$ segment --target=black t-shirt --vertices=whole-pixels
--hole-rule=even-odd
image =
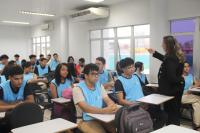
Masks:
[[[32,95],[33,95],[33,89],[32,91],[31,86],[30,88],[28,84],[26,84],[24,90],[24,94],[23,95],[25,100],[27,96]],[[3,100],[3,92],[4,94],[2,87],[0,87],[0,100]],[[20,90],[16,91],[12,88],[11,83],[10,82],[10,86],[13,93],[17,94],[19,91]]]

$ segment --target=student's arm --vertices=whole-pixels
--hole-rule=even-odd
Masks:
[[[50,89],[51,97],[53,98],[57,98],[57,90],[56,86],[52,83],[50,85]]]
[[[125,100],[124,96],[125,98],[124,93],[124,89],[122,84],[120,80],[116,80],[115,84],[115,88],[117,95],[119,104],[125,106],[123,105],[128,105],[128,106],[133,104],[133,102],[130,102],[126,100]]]
[[[49,65],[48,68],[48,72],[51,72],[51,69]]]
[[[124,97],[123,92],[118,92],[117,95],[119,104],[125,106],[129,106],[133,104],[133,102],[130,102],[124,99]]]
[[[73,95],[74,103],[78,105],[83,111],[83,112],[92,113],[103,114],[107,114],[116,112],[116,107],[110,106],[103,108],[98,108],[88,105],[85,101],[85,99],[82,92],[80,88],[76,87],[74,88],[73,89]]]
[[[7,103],[3,101],[3,91],[1,87],[0,89],[0,112],[5,112],[12,109],[16,107],[19,103]]]
[[[108,97],[107,93],[104,88],[102,84],[101,88],[101,92],[103,97],[103,99],[107,106],[111,106],[115,105],[116,106],[114,102]]]

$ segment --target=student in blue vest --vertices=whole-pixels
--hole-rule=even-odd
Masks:
[[[24,80],[28,81],[28,83],[38,83],[39,82],[48,83],[47,79],[45,78],[38,78],[38,76],[34,73],[32,73],[31,69],[32,71],[32,67],[31,62],[24,62],[22,65],[22,67],[24,71]]]
[[[34,73],[39,76],[42,77],[43,75],[48,73],[51,72],[50,68],[47,64],[47,59],[45,58],[41,58],[40,60],[40,64],[35,67]]]
[[[19,54],[15,54],[14,56],[16,64],[20,66],[21,66],[21,61],[19,60],[20,56]]]
[[[120,61],[120,66],[123,72],[121,76],[119,76],[115,83],[115,87],[117,94],[119,104],[126,106],[129,106],[136,102],[137,99],[144,97],[144,96],[140,82],[136,75],[132,75],[134,74],[134,60],[130,58],[125,58]],[[148,111],[150,114],[152,118],[154,125],[154,129],[158,129],[165,125],[166,119],[166,115],[159,107],[150,105],[142,104],[141,103],[141,107]]]
[[[54,53],[53,55],[53,59],[51,61],[49,65],[51,70],[51,71],[55,71],[56,68],[60,62],[59,57],[57,53]]]
[[[72,90],[73,84],[72,77],[69,71],[68,72],[68,67],[66,63],[61,63],[56,67],[55,74],[55,79],[52,80],[50,86],[50,92],[51,98],[55,98],[64,97],[63,93],[64,91],[67,93],[67,97],[64,98],[71,98],[72,96]],[[62,118],[68,120],[72,122],[76,122],[76,114],[75,107],[73,102],[70,102],[63,106],[64,105],[54,103],[53,105],[53,109],[52,113],[51,118]]]
[[[115,129],[113,125],[113,123],[105,123],[98,121],[91,117],[86,114],[86,113],[105,114],[111,114],[116,112],[117,111],[117,107],[113,102],[108,96],[104,88],[98,81],[99,74],[98,73],[99,69],[97,65],[93,64],[87,64],[84,68],[83,72],[85,77],[84,81],[80,82],[77,86],[73,88],[73,97],[75,106],[76,106],[78,122],[78,128],[84,133],[106,133],[106,131],[110,133],[115,133]],[[103,107],[103,102],[105,102],[106,106],[107,107]]]
[[[55,74],[55,79],[52,80],[50,85],[50,89],[51,97],[54,98],[62,97],[62,92],[66,89],[72,88],[73,84],[73,82],[71,74],[68,70],[68,67],[66,63],[62,63],[60,64],[56,67]]]
[[[196,130],[200,131],[200,112],[199,114],[200,110],[200,96],[193,94],[189,91],[190,88],[195,87],[199,87],[200,85],[199,81],[195,81],[193,75],[189,73],[190,71],[190,66],[188,62],[185,62],[184,65],[183,76],[185,80],[184,95],[183,93],[182,100],[182,104],[191,104],[193,108],[194,112],[193,113],[193,122]]]
[[[96,62],[95,63],[99,68],[99,80],[100,84],[102,84],[106,90],[112,89],[114,86],[114,79],[113,81],[111,73],[106,70],[105,68],[106,62],[105,58],[101,57],[97,57],[99,58],[96,58]]]
[[[136,74],[140,79],[143,83],[144,85],[145,83],[145,85],[149,83],[145,74],[141,72],[145,71],[144,70],[144,66],[142,62],[136,62],[135,65],[135,73],[133,74]]]
[[[18,105],[24,102],[34,102],[34,100],[31,88],[27,87],[27,83],[24,79],[23,81],[23,70],[20,66],[16,65],[15,65],[11,67],[10,66],[9,73],[9,80],[5,82],[0,85],[0,111],[7,111],[14,108]]]
[[[32,70],[30,71],[34,72],[35,67],[37,66],[36,63],[36,55],[30,55],[29,58],[32,66]]]
[[[9,57],[8,56],[4,54],[5,55],[1,55],[0,58],[1,63],[0,64],[0,74],[1,74],[5,66],[8,65],[8,61]]]
[[[7,81],[4,75],[0,75],[0,84],[3,83]]]
[[[23,80],[23,70],[20,66],[16,65],[9,67],[9,80],[1,84],[0,85],[0,113],[1,111],[5,112],[9,111],[13,109],[18,105],[25,102],[34,102],[33,92],[32,91],[25,80]],[[9,115],[8,115],[0,121],[0,131],[6,133],[10,131],[10,125],[8,121],[9,121]]]

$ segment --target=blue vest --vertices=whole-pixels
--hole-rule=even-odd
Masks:
[[[99,82],[96,83],[95,86],[94,90],[90,90],[85,83],[85,81],[81,82],[77,85],[82,91],[85,99],[85,101],[86,103],[91,106],[98,108],[102,108],[103,106],[103,99],[101,91],[101,86]],[[83,113],[83,120],[88,121],[88,120],[92,120],[93,118],[89,116],[84,112]]]
[[[4,75],[1,75],[0,78],[0,84],[6,82],[7,81]]]
[[[47,64],[43,70],[42,67],[39,65],[37,65],[38,70],[38,74],[39,76],[43,76],[43,75],[48,73],[49,71],[48,70],[48,66]]]
[[[64,89],[71,88],[72,82],[70,80],[66,79],[64,83],[60,83],[58,87],[57,83],[55,81],[55,79],[54,79],[50,82],[52,83],[56,86],[57,92],[58,97],[62,97],[62,93]]]
[[[144,97],[144,96],[140,83],[139,79],[134,75],[131,75],[133,76],[129,79],[126,78],[122,76],[118,76],[120,77],[118,78],[121,82],[123,86],[125,93],[126,94],[125,99],[132,102],[137,100],[138,99],[142,97]]]
[[[0,63],[0,70],[3,70],[5,66],[6,65],[4,65]]]
[[[136,74],[141,80],[145,85],[145,83],[146,76],[147,75],[143,74],[140,75],[135,72],[134,74]]]
[[[99,76],[99,80],[97,80],[101,83],[99,84],[104,84],[108,82],[109,82],[109,72],[107,70],[103,70],[103,73],[100,73]]]
[[[59,63],[54,59],[52,61],[51,59],[50,66],[49,64],[51,71],[55,71],[55,70]]]
[[[21,87],[19,89],[18,93],[16,94],[13,92],[10,86],[10,80],[9,80],[5,82],[0,85],[0,86],[3,90],[3,101],[8,102],[14,102],[18,100],[24,100],[24,90],[27,82],[24,80],[23,81]]]
[[[193,75],[191,74],[186,75],[188,76],[184,76],[185,78],[185,84],[184,91],[187,91],[193,84]]]
[[[20,61],[16,61],[16,64],[20,66],[21,66],[21,62]]]
[[[28,81],[34,78],[34,73],[30,73],[32,72],[25,74],[24,75],[24,80],[27,81]]]

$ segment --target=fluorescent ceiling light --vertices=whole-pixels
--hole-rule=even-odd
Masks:
[[[31,23],[27,22],[23,22],[13,21],[0,21],[0,22],[5,23],[16,24],[29,25]]]
[[[20,14],[31,15],[44,16],[52,17],[56,15],[53,14],[41,13],[36,12],[24,11],[19,11]]]
[[[84,0],[87,1],[96,3],[103,2],[105,0]]]

